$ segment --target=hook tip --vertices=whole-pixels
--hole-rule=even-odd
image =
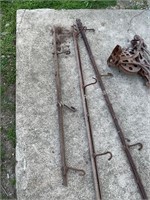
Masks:
[[[139,147],[140,146],[138,150],[141,151],[143,148],[143,144],[141,143],[139,143]]]
[[[110,156],[108,159],[110,161],[112,158],[113,157],[111,152],[108,152]]]

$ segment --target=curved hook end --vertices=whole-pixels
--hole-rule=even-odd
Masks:
[[[84,170],[72,167],[67,167],[68,169],[73,170],[79,172],[80,177],[81,176],[84,176],[86,174]]]
[[[100,154],[94,154],[94,158],[98,157],[96,156],[100,156],[108,154],[111,156],[107,159],[109,160],[113,159],[111,158],[113,157],[111,152],[108,151]]]
[[[138,150],[140,151],[141,149],[142,151],[143,145],[142,143],[134,143],[136,144],[128,145],[129,148],[135,146],[139,145],[137,146],[139,146]]]
[[[93,83],[88,84],[84,86],[84,89],[89,86],[92,85],[96,84],[97,82],[97,78],[93,77],[91,78],[95,80]]]
[[[143,144],[141,143],[137,144],[139,145],[138,151],[139,149],[139,151],[143,149]]]
[[[109,153],[110,157],[109,156],[108,160],[111,160],[113,156],[111,152],[107,152],[108,155]]]

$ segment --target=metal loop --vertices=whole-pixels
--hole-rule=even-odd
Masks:
[[[135,146],[139,145],[137,146],[139,146],[138,150],[140,151],[143,147],[143,144],[141,143],[134,143],[136,144],[128,145],[129,148]]]
[[[112,153],[108,151],[100,154],[94,154],[94,158],[98,157],[96,156],[100,156],[108,154],[111,156],[107,159],[110,160],[112,159]]]
[[[71,169],[70,170],[81,172],[80,173],[80,174],[78,175],[83,176],[86,174],[84,170],[72,167],[67,167],[67,170]]]
[[[92,77],[95,81],[95,82],[88,84],[84,86],[84,89],[89,86],[92,85],[96,84],[97,83],[97,79],[93,77]]]

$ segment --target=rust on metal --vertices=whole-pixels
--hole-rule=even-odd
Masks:
[[[77,64],[79,70],[80,84],[80,88],[82,100],[84,113],[86,129],[87,129],[87,133],[89,146],[90,155],[92,168],[93,176],[94,183],[96,196],[96,200],[101,200],[102,198],[100,184],[98,172],[97,160],[96,157],[108,154],[110,155],[109,160],[113,157],[112,156],[111,152],[107,152],[99,154],[96,153],[95,150],[94,140],[92,130],[91,121],[89,111],[88,103],[86,95],[86,88],[91,85],[96,84],[97,80],[96,78],[92,78],[95,79],[95,82],[88,84],[85,85],[84,80],[82,65],[80,53],[78,41],[78,32],[75,25],[73,27],[73,37],[74,41],[75,49]]]
[[[53,27],[53,32],[52,30],[53,35],[53,39],[54,51],[53,56],[54,54],[54,63],[56,70],[55,77],[56,75],[56,80],[57,98],[58,116],[59,125],[60,143],[61,161],[62,168],[61,166],[62,171],[63,183],[64,186],[67,186],[67,176],[68,170],[73,170],[81,173],[80,174],[81,176],[85,175],[85,171],[84,170],[68,166],[66,162],[65,142],[64,124],[64,107],[65,107],[74,112],[77,110],[73,107],[72,106],[70,107],[65,104],[62,103],[61,86],[60,72],[59,59],[59,55],[63,53],[61,52],[62,53],[58,52],[58,44],[60,45],[58,38],[58,34],[62,33],[62,30],[59,28]],[[62,52],[65,53],[65,54],[71,52],[68,50]]]
[[[90,46],[86,36],[85,31],[83,28],[83,26],[80,19],[77,19],[76,22],[78,29],[78,30],[81,35],[81,37],[83,40],[89,56],[94,71],[100,87],[102,91],[107,106],[112,118],[118,134],[123,147],[123,149],[126,155],[132,171],[140,193],[142,198],[145,199],[147,199],[147,195],[143,184],[133,159],[131,154],[129,148],[128,144],[126,143],[126,139],[124,136],[121,126],[120,126],[114,110],[107,93],[103,82],[102,79],[101,75],[99,71],[96,63]]]
[[[118,68],[126,73],[130,74],[134,74],[136,73],[140,75],[146,79],[146,86],[150,87],[150,54],[144,41],[140,36],[136,35],[135,35],[133,40],[131,40],[131,43],[129,47],[127,48],[121,48],[121,46],[117,45],[112,52],[110,56],[107,61],[109,67],[113,66],[118,67]]]

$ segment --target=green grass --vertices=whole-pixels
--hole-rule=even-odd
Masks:
[[[12,144],[15,148],[16,142],[16,137],[15,130],[15,126],[13,125],[12,127],[8,128],[7,133],[7,139],[12,142]]]
[[[2,108],[3,112],[9,111],[10,112],[8,113],[15,112],[15,105],[11,102],[8,100],[7,101],[7,97],[6,100],[2,101],[3,110]]]
[[[5,152],[2,144],[1,143],[0,150],[0,157],[2,161],[4,160],[5,156]]]
[[[1,85],[0,86],[0,92],[1,96],[3,96],[5,91],[5,87]]]
[[[15,57],[12,58],[12,56],[8,57],[6,52],[5,54],[4,52],[5,56],[4,58],[1,58],[1,72],[3,76],[3,81],[4,79],[5,83],[10,85],[11,84],[15,83],[15,78],[16,80],[15,73]],[[7,50],[10,51],[12,50]]]
[[[16,179],[12,178],[14,179],[10,179],[10,184],[13,186],[15,186],[16,182]]]

